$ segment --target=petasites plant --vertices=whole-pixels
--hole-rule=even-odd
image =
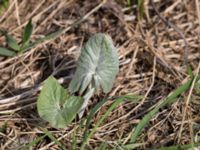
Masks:
[[[37,103],[37,107],[40,117],[49,122],[50,122],[51,125],[57,128],[62,128],[66,126],[73,120],[76,115],[76,114],[80,109],[83,103],[83,99],[82,98],[77,96],[73,96],[69,95],[68,91],[62,87],[54,77],[50,76],[46,81],[40,94]]]
[[[69,86],[69,90],[71,93],[71,95],[61,86],[55,78],[51,76],[46,80],[38,99],[37,104],[38,112],[41,118],[49,122],[53,126],[57,128],[61,128],[67,126],[76,116],[78,112],[80,118],[82,116],[84,111],[86,106],[87,106],[88,102],[95,92],[102,89],[104,93],[108,93],[112,88],[115,78],[119,70],[119,62],[117,53],[117,49],[114,46],[112,40],[109,36],[105,34],[99,33],[90,38],[83,48],[82,47],[81,53],[79,59],[77,63],[77,68],[74,76]],[[74,92],[78,92],[79,96],[73,96]]]
[[[117,53],[117,49],[114,46],[112,40],[109,36],[105,34],[99,33],[90,38],[83,48],[82,48],[80,57],[79,58],[77,65],[77,69],[73,78],[69,86],[69,88],[70,92],[74,93],[78,91],[79,91],[80,94],[85,93],[83,97],[84,99],[84,103],[82,107],[82,109],[79,115],[81,117],[84,111],[84,109],[87,105],[89,100],[93,95],[95,91],[98,91],[101,87],[103,91],[103,92],[108,93],[111,89],[113,85],[116,76],[119,70],[119,62]]]

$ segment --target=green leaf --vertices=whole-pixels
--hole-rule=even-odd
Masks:
[[[62,34],[64,30],[65,29],[59,29],[58,31],[51,33],[43,37],[39,38],[35,41],[31,43],[30,44],[23,47],[23,51],[26,51],[32,48],[33,48],[38,45],[44,42],[55,39],[56,38]]]
[[[15,52],[2,47],[0,47],[0,55],[3,56],[7,56],[11,57],[16,55],[16,53]]]
[[[24,30],[23,36],[22,39],[22,47],[27,46],[29,43],[30,39],[33,29],[32,20],[29,20],[29,21]]]
[[[7,34],[5,34],[6,40],[7,43],[9,47],[16,51],[19,51],[20,49],[20,47],[16,41],[13,37]]]
[[[68,92],[62,87],[54,77],[50,76],[46,81],[39,96],[37,103],[37,107],[40,117],[49,122],[50,122],[51,125],[56,128],[62,128],[67,126],[75,117],[77,113],[80,109],[83,103],[83,99],[81,97],[75,96],[70,96]]]
[[[86,90],[89,85],[93,85],[92,86],[91,88],[95,88],[95,90],[102,88],[105,93],[108,93],[111,89],[113,85],[116,76],[119,70],[119,62],[117,53],[117,49],[114,46],[112,40],[109,36],[105,34],[99,33],[90,38],[83,48],[82,49],[77,65],[77,69],[73,78],[69,86],[69,90],[73,93],[78,91],[82,93]]]

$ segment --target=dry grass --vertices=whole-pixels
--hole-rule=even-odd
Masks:
[[[111,0],[106,3],[100,8],[87,17],[85,21],[72,28],[54,40],[43,43],[21,55],[11,58],[0,57],[0,127],[7,121],[8,127],[5,133],[0,133],[0,149],[17,149],[22,145],[32,141],[43,134],[39,126],[44,127],[51,131],[56,138],[65,143],[66,147],[71,148],[72,138],[75,132],[79,143],[81,141],[83,130],[81,129],[77,130],[80,122],[74,122],[68,127],[58,130],[52,128],[38,117],[35,105],[38,94],[43,82],[49,75],[53,74],[66,87],[67,87],[75,68],[75,62],[79,56],[81,45],[93,34],[99,32],[104,32],[110,34],[118,50],[120,62],[120,71],[110,96],[124,95],[128,93],[144,95],[146,97],[137,105],[127,102],[120,105],[98,129],[93,137],[90,141],[90,149],[97,149],[101,142],[106,141],[110,146],[115,145],[119,138],[125,144],[128,140],[134,126],[137,125],[146,112],[169,94],[174,89],[189,79],[186,65],[184,63],[186,50],[188,62],[196,74],[200,73],[198,66],[200,59],[200,6],[198,0],[168,0],[170,1],[159,0],[155,1],[155,6],[159,10],[160,14],[169,20],[183,33],[188,46],[187,48],[182,36],[172,28],[165,25],[156,14],[148,0],[144,4],[144,19],[139,19],[140,13],[135,2],[131,8],[126,5],[126,1],[118,1]],[[100,0],[96,1],[88,0],[70,0],[66,1],[62,0],[45,0],[37,1],[15,0],[10,2],[9,7],[0,18],[0,28],[4,28],[19,40],[23,29],[31,17],[35,26],[33,39],[40,37],[64,27],[66,28],[74,22],[84,16],[101,2]],[[199,133],[200,117],[200,97],[198,92],[191,88],[190,92],[183,96],[185,100],[181,99],[172,105],[160,110],[145,129],[137,142],[145,142],[145,145],[139,148],[145,149],[171,145],[192,143],[190,141],[200,142],[196,138]],[[53,143],[47,137],[36,145],[33,149],[59,149],[57,145]],[[94,97],[88,109],[92,107],[106,95],[101,95]],[[94,124],[106,110],[108,105],[102,107],[100,111],[93,120]],[[0,37],[1,46],[6,44],[4,38]]]

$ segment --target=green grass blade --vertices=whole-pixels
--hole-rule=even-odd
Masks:
[[[102,117],[98,120],[96,124],[90,133],[87,133],[87,130],[84,134],[83,142],[81,146],[81,149],[83,150],[85,146],[85,145],[92,136],[96,131],[97,129],[100,125],[105,119],[117,106],[123,102],[123,101],[128,100],[133,102],[132,98],[134,98],[136,103],[137,102],[142,98],[140,96],[136,96],[126,95],[125,96],[121,96],[115,99],[114,103],[112,104]],[[92,120],[91,119],[94,115],[99,109],[107,100],[108,99],[104,100],[100,102],[92,109],[90,115],[91,113],[91,117],[89,114],[88,120]],[[90,124],[86,123],[86,127],[87,126]]]
[[[139,19],[143,19],[144,17],[144,7],[143,4],[144,6],[143,2],[144,4],[143,0],[137,0],[137,5],[139,13]]]
[[[52,40],[58,37],[62,34],[65,29],[61,29],[57,31],[49,34],[44,37],[37,39],[35,42],[31,43],[22,50],[25,51],[26,51],[38,45],[39,44],[40,44],[47,41]]]
[[[87,118],[85,130],[83,134],[83,139],[86,139],[88,135],[88,129],[92,119],[99,110],[108,100],[109,99],[105,99],[101,101],[95,105],[95,106],[90,112],[89,116]]]
[[[146,143],[135,143],[131,144],[123,145],[121,147],[125,150],[130,150],[131,148],[131,150],[141,146],[145,144]]]
[[[94,106],[94,107],[91,111],[88,117],[87,118],[86,124],[86,128],[88,128],[92,119],[99,110],[108,100],[113,99],[112,97],[110,98],[109,98],[102,100]],[[143,98],[143,96],[133,95],[123,95],[125,96],[121,96],[117,98],[123,98],[133,102],[136,103],[141,99]]]
[[[129,144],[134,143],[135,143],[137,139],[141,133],[144,127],[148,124],[150,120],[159,110],[161,108],[176,101],[176,99],[179,95],[183,93],[190,88],[191,84],[194,81],[192,80],[188,81],[188,82],[181,86],[173,92],[164,100],[157,106],[151,111],[146,115],[143,118],[137,126],[134,132],[131,137],[131,139],[129,143]]]
[[[44,139],[47,135],[46,134],[44,135],[39,137],[34,140],[30,143],[25,145],[21,148],[18,149],[22,150],[26,150],[38,143]]]
[[[83,150],[85,146],[85,145],[92,136],[96,131],[97,129],[107,116],[111,113],[113,109],[117,107],[122,101],[123,103],[123,99],[120,98],[116,100],[110,107],[106,112],[97,122],[95,126],[89,134],[88,133],[86,137],[84,137],[83,142],[83,144],[81,146],[81,150]]]
[[[107,144],[108,143],[102,142],[99,147],[98,150],[106,150]]]
[[[15,52],[5,48],[1,47],[0,48],[0,54],[1,56],[5,56],[12,57],[16,55],[16,53]]]
[[[29,44],[30,39],[32,34],[33,29],[32,20],[29,20],[29,21],[24,30],[23,36],[22,39],[22,47],[23,47]]]
[[[5,34],[6,39],[6,43],[7,43],[9,47],[16,51],[19,51],[20,49],[20,47],[16,41],[13,37],[7,34]]]
[[[42,130],[54,143],[55,141],[55,145],[56,144],[64,150],[66,150],[65,146],[53,136],[51,132],[50,132],[46,129],[42,128]]]
[[[88,128],[92,119],[101,107],[107,102],[108,102],[108,99],[105,99],[101,101],[97,104],[95,106],[91,111],[88,117],[87,118],[86,124],[86,128]]]
[[[77,150],[77,138],[75,134],[74,134],[72,138],[72,150]]]

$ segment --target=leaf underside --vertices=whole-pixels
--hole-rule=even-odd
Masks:
[[[100,33],[98,33],[89,39],[88,41],[82,49],[81,52],[77,65],[77,69],[73,78],[69,86],[69,90],[73,93],[79,91],[81,95],[85,91],[89,85],[92,85],[92,88],[95,88],[95,90],[99,90],[101,87],[103,90],[103,92],[108,93],[111,89],[113,85],[116,76],[119,70],[119,62],[118,57],[117,50],[114,46],[112,40],[108,35]]]

